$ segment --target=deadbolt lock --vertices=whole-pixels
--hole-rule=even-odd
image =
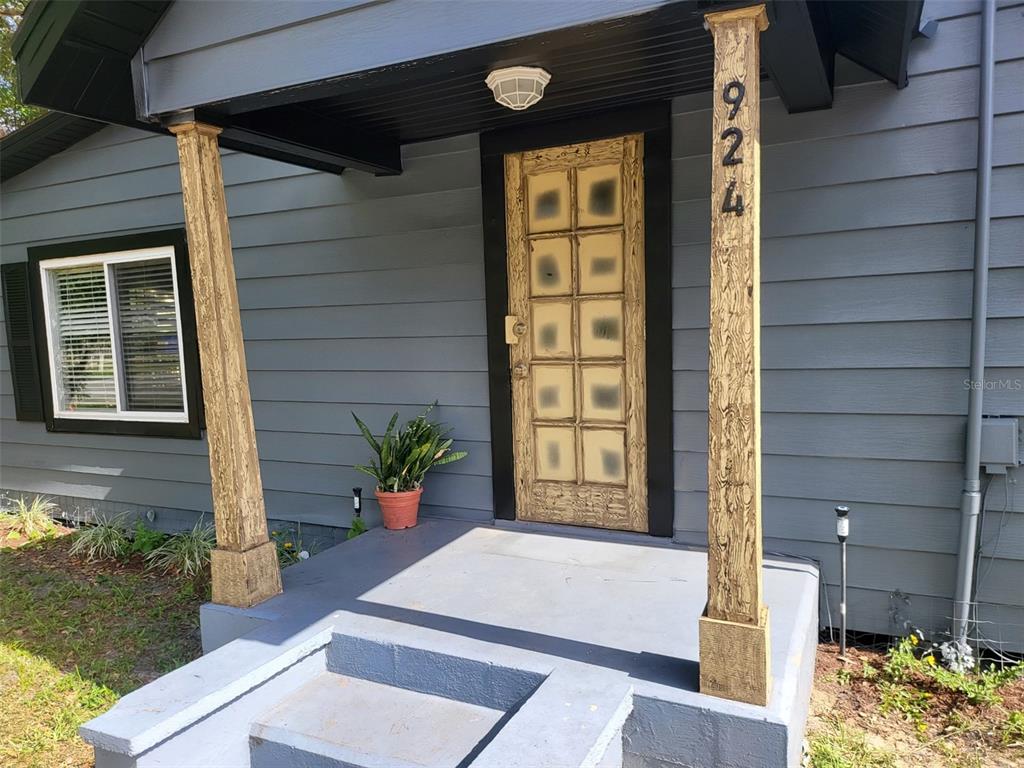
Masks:
[[[526,333],[527,329],[526,323],[518,317],[508,314],[505,318],[505,339],[507,344],[512,345],[518,344],[519,338]]]

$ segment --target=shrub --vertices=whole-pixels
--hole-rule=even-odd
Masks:
[[[353,539],[367,531],[367,526],[364,519],[361,517],[353,517],[350,528],[345,539],[349,540]]]
[[[276,530],[271,531],[271,538],[274,542],[276,547],[279,565],[283,568],[309,558],[311,553],[303,546],[302,530],[300,522],[295,530],[290,528],[283,532]]]
[[[1017,710],[1010,713],[1001,729],[1002,736],[1001,737],[1002,743],[1007,746],[1024,746],[1024,711]]]
[[[0,511],[0,528],[30,540],[36,540],[52,536],[56,531],[58,527],[53,518],[60,509],[48,497],[36,496],[28,503],[23,497],[19,497],[12,502],[10,506],[4,506]]]
[[[130,550],[131,554],[139,554],[145,556],[156,550],[161,545],[165,542],[167,536],[160,532],[150,528],[141,519],[136,521],[135,527],[131,536],[131,545]]]
[[[913,634],[902,640],[890,650],[882,672],[884,678],[891,683],[906,683],[916,679],[929,683],[937,690],[947,691],[961,696],[971,705],[995,705],[1001,703],[1000,689],[1007,684],[1024,677],[1024,662],[998,669],[991,665],[987,668],[980,668],[976,671],[956,671],[943,667],[939,662],[934,647],[920,648],[919,635]]]
[[[883,714],[898,713],[906,720],[913,723],[920,733],[926,732],[927,728],[924,718],[933,697],[929,691],[923,691],[888,681],[879,684],[879,690],[881,701],[880,708]]]
[[[214,527],[199,520],[191,530],[171,535],[161,544],[146,556],[147,566],[190,578],[197,576],[204,571],[210,560],[212,550],[215,544],[215,536]]]
[[[124,529],[121,518],[100,518],[93,524],[79,529],[69,550],[72,555],[83,555],[90,561],[105,559],[121,559],[129,555],[131,551],[131,542]]]

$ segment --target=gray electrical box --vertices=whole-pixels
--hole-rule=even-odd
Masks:
[[[1009,417],[993,417],[982,419],[981,455],[980,462],[987,474],[1006,474],[1008,468],[1020,466],[1020,445],[1019,419]]]

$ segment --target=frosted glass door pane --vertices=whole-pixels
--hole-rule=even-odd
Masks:
[[[579,240],[580,292],[585,294],[604,293],[619,293],[623,291],[623,241],[621,232],[606,233],[581,236]]]
[[[580,351],[582,357],[621,357],[623,353],[623,302],[618,299],[596,299],[580,301]]]
[[[567,302],[535,302],[532,306],[533,356],[541,358],[570,358],[573,352],[572,339],[571,304]]]
[[[622,366],[583,366],[581,370],[582,386],[582,419],[587,420],[624,421],[625,413],[625,399],[624,370]]]
[[[575,397],[573,367],[568,365],[541,365],[533,366],[534,410],[535,417],[539,419],[566,419],[573,418],[575,414],[574,403]]]
[[[621,430],[604,430],[592,429],[583,431],[582,439],[583,451],[584,481],[609,484],[624,484],[626,480],[625,443],[625,433]]]
[[[619,164],[580,168],[577,172],[577,188],[578,226],[583,227],[616,225],[622,222],[621,170]]]
[[[530,269],[531,295],[536,296],[559,295],[569,295],[572,291],[571,254],[571,241],[567,238],[547,238],[532,241],[530,248]]]
[[[568,171],[559,171],[527,176],[528,232],[535,233],[568,230],[571,224],[571,218]]]
[[[538,479],[557,481],[576,481],[576,471],[575,429],[571,427],[536,427],[535,447]]]

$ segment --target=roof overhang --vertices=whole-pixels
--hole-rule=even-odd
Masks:
[[[71,147],[78,142],[105,127],[105,123],[58,113],[48,113],[22,128],[0,138],[0,181],[5,181],[34,166],[51,156]]]
[[[375,39],[341,57],[336,43],[319,48],[303,34],[271,40],[244,28],[250,21],[224,14],[238,4],[171,3],[164,0],[104,1],[32,0],[13,46],[23,101],[83,117],[157,131],[180,110],[222,127],[223,146],[336,173],[348,167],[384,174],[400,172],[400,146],[404,143],[568,117],[710,89],[714,46],[702,23],[707,11],[753,3],[711,0],[630,0],[548,3],[559,12],[506,25],[482,23],[439,42],[422,33],[427,19],[413,18],[407,29],[396,23],[390,52],[378,53]],[[762,64],[790,112],[831,106],[836,52],[902,87],[906,85],[909,42],[918,25],[923,0],[769,0],[770,29],[764,34]],[[491,68],[516,64],[542,65],[555,75],[543,101],[525,113],[513,113],[495,104],[482,80]],[[195,57],[175,57],[167,41],[183,19],[202,30],[205,13],[217,13],[219,25],[241,25],[228,46],[198,47]],[[335,0],[317,7],[339,7],[325,17],[341,31],[367,13],[399,6],[403,0]],[[293,23],[325,23],[323,14]],[[307,4],[284,5],[290,15]],[[288,64],[288,58],[302,58],[302,66]],[[292,48],[279,42],[294,39]]]

